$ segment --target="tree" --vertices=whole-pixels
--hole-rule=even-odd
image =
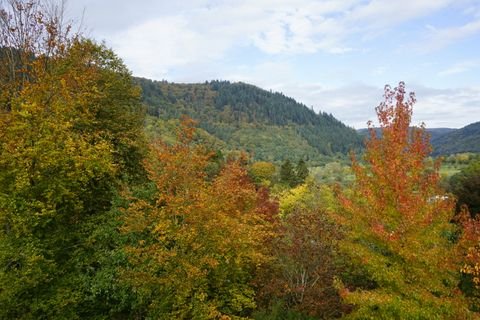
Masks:
[[[463,276],[462,281],[460,286],[464,294],[468,299],[471,309],[478,312],[480,309],[480,232],[480,216],[478,215],[472,217],[465,206],[463,206],[457,220],[462,228],[462,232],[459,238],[458,245],[458,249],[459,253],[462,257],[462,262],[463,264],[460,270]]]
[[[267,186],[271,184],[273,180],[276,170],[275,166],[274,164],[269,162],[260,161],[252,164],[249,171],[250,175],[255,183],[260,184],[266,184]]]
[[[195,144],[192,139],[194,131],[192,120],[184,119],[177,143],[170,145],[158,141],[151,145],[150,156],[145,164],[148,173],[157,190],[153,199],[135,199],[125,213],[125,224],[122,230],[133,240],[127,248],[131,265],[123,269],[122,276],[140,296],[144,304],[141,309],[148,317],[159,319],[217,319],[223,315],[234,316],[247,316],[255,308],[254,289],[250,283],[257,268],[268,260],[263,244],[270,233],[271,210],[277,210],[266,198],[265,191],[257,192],[240,161],[229,161],[212,181],[207,181],[206,170],[211,154],[200,144]]]
[[[296,172],[297,184],[299,184],[304,183],[309,174],[309,171],[307,166],[304,160],[302,159],[300,159],[297,164],[296,168]]]
[[[348,318],[413,318],[418,319],[449,318],[464,319],[469,317],[465,303],[457,289],[459,264],[455,259],[454,245],[452,239],[456,229],[450,222],[454,213],[452,200],[443,196],[443,191],[439,189],[438,162],[434,168],[427,167],[425,160],[431,149],[423,126],[409,130],[415,97],[413,93],[406,99],[405,84],[401,82],[393,91],[389,86],[385,86],[385,100],[376,109],[381,131],[381,139],[376,132],[369,122],[370,139],[366,141],[366,148],[363,164],[352,157],[352,165],[356,178],[353,189],[340,194],[343,211],[335,217],[345,230],[345,237],[341,245],[342,251],[362,274],[356,281],[344,277],[344,283],[338,285],[346,302],[353,304],[355,308]]]
[[[274,259],[262,269],[256,281],[258,288],[258,299],[260,307],[260,314],[269,314],[261,319],[329,319],[339,317],[347,311],[349,307],[343,303],[335,287],[335,278],[344,272],[343,267],[340,263],[338,246],[342,233],[337,224],[332,220],[327,212],[334,209],[336,205],[335,195],[331,189],[324,185],[316,185],[312,179],[308,182],[286,191],[280,197],[280,216],[275,225],[276,230],[275,235],[267,244],[272,253]]]
[[[472,163],[458,173],[451,177],[449,183],[450,187],[450,191],[456,196],[458,200],[457,205],[457,210],[463,205],[468,206],[470,212],[474,215],[480,213],[480,160]]]
[[[290,160],[286,159],[282,164],[280,170],[280,182],[290,186],[291,187],[295,186],[296,182],[296,177],[293,166],[290,161]]]
[[[259,299],[264,308],[275,308],[275,304],[280,301],[283,307],[290,311],[294,310],[300,314],[329,319],[340,316],[346,309],[334,285],[334,279],[340,273],[341,269],[338,263],[338,242],[340,238],[340,233],[337,227],[330,219],[324,208],[320,208],[314,199],[299,199],[297,205],[276,224],[277,228],[276,235],[269,243],[269,247],[275,259],[265,269],[257,281],[259,288]],[[306,205],[302,201],[313,202]]]
[[[62,24],[61,9],[49,8],[45,2],[10,0],[2,2],[0,13],[2,65],[0,73],[0,303],[0,318],[76,318],[80,313],[81,306],[90,305],[100,306],[93,302],[113,287],[114,272],[110,272],[108,284],[100,283],[90,286],[92,278],[102,273],[102,261],[113,251],[110,246],[103,247],[108,253],[95,252],[94,235],[100,230],[115,230],[108,220],[117,189],[127,180],[126,175],[141,174],[142,141],[142,109],[139,103],[139,91],[132,84],[130,74],[121,61],[109,50],[75,34],[70,35],[70,27]],[[97,314],[110,311],[96,310]]]

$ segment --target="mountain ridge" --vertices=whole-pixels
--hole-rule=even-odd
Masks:
[[[469,125],[459,129],[455,129],[452,131],[434,138],[432,138],[431,142],[434,148],[433,155],[445,155],[458,153],[471,152],[480,152],[480,121],[469,124]]]
[[[430,135],[430,142],[433,148],[432,154],[433,156],[448,155],[457,153],[476,152],[480,152],[480,122],[475,122],[459,129],[453,128],[426,128],[426,132]],[[368,135],[368,128],[356,129],[360,136],[367,137]],[[374,128],[379,132],[380,128]]]

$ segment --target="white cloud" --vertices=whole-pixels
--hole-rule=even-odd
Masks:
[[[472,3],[464,10],[464,14],[469,15],[471,15],[477,18],[480,18],[480,4],[478,3]]]
[[[419,86],[417,92],[418,102],[416,108],[416,117],[417,121],[422,121],[426,123],[428,127],[461,127],[474,122],[480,121],[480,87],[469,87],[450,89],[435,89]]]
[[[256,85],[267,90],[272,90],[281,91],[285,86],[285,84],[290,82],[295,69],[287,62],[283,61],[268,61],[270,62],[265,62],[251,66],[243,65],[228,71],[225,78],[234,81],[240,81]]]
[[[172,68],[187,65],[193,62],[217,59],[223,56],[224,52],[230,47],[231,43],[227,38],[208,39],[215,34],[200,33],[190,28],[188,20],[182,16],[173,16],[149,21],[130,28],[125,32],[120,33],[111,39],[111,42],[120,56],[124,58],[127,64],[134,67],[134,72],[138,75],[157,79],[165,77]]]
[[[414,54],[419,51],[432,53],[427,61],[436,67],[425,67],[424,78],[439,81],[434,84],[440,87],[449,75],[457,74],[479,66],[471,52],[463,56],[470,60],[455,64],[444,56],[437,59],[432,52],[478,34],[480,30],[477,0],[432,0],[408,0],[398,1],[376,0],[240,0],[236,1],[220,0],[159,1],[147,0],[137,2],[118,0],[75,0],[75,6],[88,2],[86,25],[98,28],[95,35],[105,39],[125,61],[135,75],[175,81],[202,81],[216,78],[249,82],[264,88],[280,91],[318,110],[327,112],[355,127],[365,127],[367,121],[375,119],[374,108],[381,101],[383,88],[372,84],[390,78],[419,79],[418,75],[409,69],[405,61],[417,67],[428,62]],[[480,91],[478,87],[443,90],[436,90],[418,86],[418,104],[415,109],[414,122],[426,121],[428,127],[445,126],[459,127],[479,119],[472,119],[472,115],[480,114]],[[455,13],[465,16],[451,21],[463,21],[463,25],[448,27],[438,25],[436,11],[446,14],[458,8],[462,9]],[[406,49],[404,41],[417,41],[423,25],[426,37],[417,51]],[[304,59],[319,64],[309,70]],[[360,79],[366,83],[349,84],[356,79]],[[389,46],[394,46],[402,48],[394,52]],[[444,70],[435,69],[442,64]],[[375,43],[380,38],[383,43]]]
[[[291,84],[276,88],[308,106],[313,106],[316,111],[331,113],[338,119],[355,128],[365,128],[367,121],[371,120],[376,123],[375,107],[382,101],[383,88],[360,83],[340,87],[330,88],[321,84]],[[428,128],[443,127],[449,127],[458,128],[474,122],[480,121],[480,87],[469,87],[450,89],[437,89],[413,84],[406,89],[415,91],[418,101],[414,107],[412,125],[418,125],[424,122]]]
[[[375,120],[375,115],[374,108],[379,104],[383,89],[363,84],[353,84],[345,86],[332,88],[321,84],[304,84],[283,90],[288,94],[290,94],[298,100],[313,108],[318,112],[332,113],[338,119],[351,126],[358,128],[365,128],[368,120]]]
[[[221,59],[231,48],[252,46],[269,55],[288,54],[310,54],[321,51],[333,54],[341,54],[358,49],[349,45],[348,38],[353,35],[363,35],[381,33],[387,28],[407,20],[430,13],[447,5],[449,1],[430,1],[406,0],[401,2],[373,1],[366,3],[362,0],[334,1],[288,0],[274,1],[243,0],[234,2],[220,1],[213,3],[197,1],[190,7],[184,5],[173,12],[159,9],[157,17],[152,17],[152,13],[141,10],[145,15],[145,19],[132,19],[138,23],[126,25],[128,30],[120,30],[111,38],[114,47],[133,69],[135,73],[147,76],[163,76],[172,68],[198,62],[203,63],[207,60]],[[166,6],[154,5],[153,10]],[[126,6],[134,12],[133,7]]]
[[[373,0],[363,6],[360,6],[353,11],[349,18],[350,22],[356,24],[360,23],[365,25],[369,29],[382,29],[391,27],[403,22],[425,15],[430,14],[435,11],[444,8],[455,1],[449,0],[414,0],[392,1]]]
[[[385,74],[388,69],[388,68],[384,66],[380,66],[375,68],[372,70],[372,75],[377,76],[379,76]]]
[[[420,46],[416,46],[418,51],[424,53],[429,53],[441,49],[450,45],[454,43],[462,40],[472,36],[480,34],[480,20],[478,17],[477,19],[464,24],[460,26],[441,28],[430,27],[428,31],[424,41],[423,40]]]
[[[465,62],[456,63],[448,68],[439,72],[438,75],[441,76],[448,76],[461,73],[467,72],[479,67],[480,65],[480,61],[463,61]]]

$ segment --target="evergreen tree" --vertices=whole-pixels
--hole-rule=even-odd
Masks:
[[[300,184],[304,183],[309,174],[309,171],[307,166],[304,160],[302,159],[300,159],[297,164],[296,168],[296,172],[297,184]]]
[[[290,186],[290,187],[294,187],[296,183],[296,177],[293,166],[288,158],[287,160],[285,160],[281,166],[280,171],[280,182]]]

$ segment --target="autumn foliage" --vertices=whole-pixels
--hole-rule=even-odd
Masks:
[[[345,301],[356,306],[350,318],[363,318],[367,317],[394,318],[402,317],[420,319],[440,318],[461,319],[467,317],[465,304],[458,289],[458,263],[455,259],[454,243],[455,227],[451,222],[454,212],[454,202],[441,191],[438,184],[438,166],[429,167],[425,159],[431,150],[423,125],[419,128],[410,128],[412,109],[416,99],[413,93],[406,97],[405,85],[402,81],[395,89],[385,86],[385,100],[376,109],[380,126],[381,137],[371,126],[363,162],[352,159],[356,181],[352,190],[341,193],[340,197],[343,211],[335,217],[344,228],[346,237],[341,246],[342,250],[361,271],[360,279],[350,279],[339,286]]]
[[[237,161],[228,162],[213,181],[207,181],[205,170],[211,155],[203,146],[195,144],[193,137],[194,133],[191,120],[184,119],[177,144],[169,145],[159,142],[152,144],[150,157],[145,163],[150,178],[157,188],[154,203],[138,199],[126,210],[124,232],[133,236],[135,240],[128,249],[133,270],[125,270],[125,277],[133,287],[141,291],[147,301],[145,312],[152,317],[166,319],[177,318],[186,319],[190,318],[213,319],[222,316],[247,316],[255,307],[255,292],[250,283],[257,268],[269,259],[262,247],[271,233],[268,220],[275,212],[276,206],[270,204],[264,192],[258,193],[243,166]]]
[[[263,304],[268,306],[280,301],[286,310],[294,310],[298,313],[322,318],[333,318],[338,317],[346,310],[334,285],[334,277],[341,271],[337,264],[337,246],[340,235],[334,224],[328,220],[327,214],[319,210],[311,210],[299,209],[285,217],[277,224],[277,231],[269,246],[274,258],[258,280],[260,284],[259,297]]]
[[[139,90],[132,85],[130,73],[112,51],[70,32],[70,26],[62,24],[60,17],[53,11],[46,11],[46,2],[10,0],[1,2],[0,15],[0,228],[0,319],[71,318],[82,311],[88,317],[90,309],[81,307],[93,292],[89,284],[95,274],[84,270],[99,269],[100,252],[94,252],[95,245],[89,238],[104,226],[105,218],[111,208],[116,188],[127,180],[125,176],[141,176],[142,170],[138,160],[142,157],[142,109],[139,103]]]
[[[376,108],[380,130],[371,127],[363,158],[351,157],[355,181],[346,187],[322,185],[312,179],[307,163],[300,159],[295,169],[291,163],[250,162],[242,151],[209,150],[193,119],[182,117],[175,136],[148,142],[144,132],[144,110],[128,69],[111,50],[83,37],[62,21],[61,8],[39,0],[0,0],[0,319],[233,319],[326,319],[343,317],[353,319],[467,319],[476,317],[480,308],[480,214],[472,217],[464,207],[456,218],[454,199],[439,187],[438,162],[425,161],[431,150],[424,126],[410,128],[415,95],[406,95],[404,82],[394,89],[386,85],[384,101]],[[477,164],[456,178],[461,203],[476,204]],[[162,133],[175,127],[173,119]]]

